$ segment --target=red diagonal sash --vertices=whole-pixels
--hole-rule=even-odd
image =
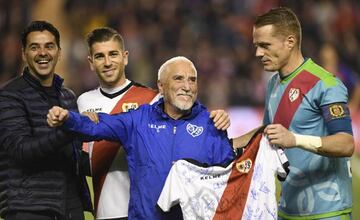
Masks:
[[[302,102],[303,99],[306,95],[315,85],[320,79],[316,76],[304,70],[296,76],[292,80],[287,87],[282,96],[273,121],[274,125],[275,123],[283,125],[285,128],[289,128],[291,122],[295,113]]]
[[[106,176],[121,145],[121,144],[117,142],[101,141],[97,141],[99,142],[94,142],[91,161],[92,169],[92,174],[94,194],[94,201],[95,209],[96,211],[102,187],[105,180]],[[143,104],[149,103],[157,94],[156,92],[148,88],[132,86],[124,95],[118,102],[110,114],[114,114],[123,112],[123,108],[122,108],[125,103],[137,103],[139,106]]]
[[[235,162],[232,168],[231,173],[228,180],[227,185],[220,200],[213,219],[215,220],[234,219],[241,219],[243,214],[244,209],[247,199],[251,182],[256,159],[257,153],[259,149],[262,133],[260,133],[254,138],[252,138],[251,142],[247,145],[245,153],[239,158]],[[244,170],[248,169],[247,172],[239,172],[239,166],[247,166],[250,164],[245,162],[251,160],[251,164],[248,168],[240,169],[240,170]]]
[[[252,179],[253,171],[256,162],[256,158],[259,148],[262,135],[260,132],[247,146],[245,152],[236,162],[233,166],[227,185],[221,198],[213,218],[214,220],[233,219],[241,219],[243,214],[244,208],[246,204]],[[305,96],[314,86],[319,80],[319,78],[304,70],[293,79],[287,87],[281,99],[276,113],[274,119],[274,123],[279,123],[288,128],[295,113]],[[246,165],[245,162],[250,160],[252,163],[250,169],[247,173],[243,172],[239,172],[239,165]]]

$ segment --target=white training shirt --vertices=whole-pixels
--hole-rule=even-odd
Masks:
[[[270,146],[266,137],[262,136],[255,161],[249,157],[246,152],[252,149],[247,149],[243,155],[226,167],[218,166],[203,167],[185,160],[179,160],[173,166],[168,176],[161,194],[158,200],[159,207],[164,211],[169,211],[173,205],[180,204],[183,214],[184,220],[207,219],[220,219],[224,217],[215,216],[215,212],[224,212],[222,216],[230,217],[230,219],[240,219],[230,214],[226,214],[226,206],[235,206],[246,201],[243,210],[238,210],[242,215],[242,219],[277,219],[277,205],[275,193],[275,180],[274,176],[276,173],[284,178],[286,177],[287,173],[284,167],[289,165],[286,157],[281,149]],[[235,172],[242,172],[245,176],[251,182],[247,188],[235,189],[229,194],[238,194],[229,199],[222,198],[229,181],[237,181],[236,184],[243,184],[244,180],[236,177],[230,177]],[[257,147],[254,143],[251,147]],[[245,199],[243,195],[248,195]],[[250,172],[252,168],[254,172]]]

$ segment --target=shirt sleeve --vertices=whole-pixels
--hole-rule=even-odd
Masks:
[[[182,160],[178,160],[173,166],[170,171],[168,175],[164,186],[160,195],[157,203],[160,208],[165,212],[166,212],[170,211],[171,207],[172,207],[180,203],[181,196],[182,192],[181,188],[182,188],[181,180],[179,179],[178,170],[178,166],[181,161]]]
[[[231,142],[227,135],[227,132],[218,130],[215,128],[213,124],[212,123],[212,128],[214,132],[213,135],[212,147],[208,149],[213,151],[210,154],[212,154],[213,161],[210,163],[215,164],[222,164],[234,159],[235,155],[234,151],[231,145]]]
[[[348,101],[348,92],[345,86],[340,80],[336,78],[336,84],[331,86],[322,85],[324,91],[321,97],[320,103],[321,111],[325,121],[329,134],[334,134],[338,132],[344,132],[352,134],[351,119],[349,110],[347,105]]]
[[[206,125],[210,132],[209,132],[211,137],[207,141],[205,144],[208,151],[209,157],[209,161],[203,161],[204,163],[215,164],[222,164],[234,159],[235,155],[235,153],[233,149],[231,140],[228,138],[228,134],[227,131],[220,130],[215,127],[213,120],[209,117],[210,113],[208,111],[206,116],[208,120]]]
[[[99,122],[95,123],[87,117],[74,112],[70,112],[69,117],[65,123],[64,122],[64,127],[69,130],[82,134],[87,141],[100,140],[104,139],[110,141],[120,141],[123,145],[128,141],[133,129],[133,118],[131,113],[124,113],[111,115],[104,113],[99,113]]]
[[[327,85],[323,82],[321,80],[321,89],[323,90],[320,102],[320,107],[334,103],[347,103],[348,101],[348,92],[346,88],[342,82],[338,79],[336,77],[336,84],[334,85]]]

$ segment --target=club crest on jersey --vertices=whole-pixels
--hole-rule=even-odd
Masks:
[[[291,88],[289,91],[289,98],[291,102],[294,102],[297,98],[298,100],[298,98],[300,94],[300,90],[295,88]]]
[[[193,137],[195,137],[201,135],[203,132],[203,127],[201,126],[194,125],[190,123],[188,123],[186,127],[187,132]]]
[[[248,173],[250,170],[252,166],[252,162],[251,159],[247,159],[236,163],[236,167],[239,172],[242,173]]]
[[[339,118],[344,116],[344,110],[342,106],[338,104],[334,104],[329,107],[329,111],[333,118]]]
[[[124,112],[128,112],[128,111],[137,109],[139,107],[138,103],[123,103],[122,107],[122,111]]]

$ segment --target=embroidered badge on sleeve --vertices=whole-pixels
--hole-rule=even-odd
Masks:
[[[323,115],[325,119],[325,121],[329,121],[334,119],[338,119],[348,117],[350,116],[349,111],[347,104],[343,103],[333,103],[322,107]]]

